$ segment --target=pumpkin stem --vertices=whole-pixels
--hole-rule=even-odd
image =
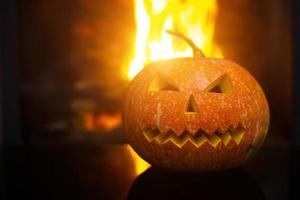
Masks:
[[[198,58],[205,57],[205,56],[201,49],[198,47],[196,45],[192,40],[180,32],[175,31],[171,30],[166,30],[167,33],[177,37],[185,41],[193,50],[193,56],[194,58]]]

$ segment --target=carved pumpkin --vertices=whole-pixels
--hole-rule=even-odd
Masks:
[[[240,165],[251,157],[261,145],[267,133],[269,121],[269,111],[268,104],[262,89],[250,73],[236,63],[224,59],[206,58],[189,39],[177,33],[173,33],[187,41],[194,48],[194,58],[179,58],[160,61],[149,64],[138,74],[130,84],[127,93],[123,115],[124,126],[130,143],[139,155],[151,164],[165,168],[189,170],[202,170],[221,169],[235,167]]]

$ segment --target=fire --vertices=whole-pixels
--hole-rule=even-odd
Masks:
[[[121,115],[120,113],[110,114],[104,114],[106,113],[99,115],[96,120],[96,124],[98,127],[102,127],[104,131],[110,131],[115,128],[119,126],[121,123]]]
[[[86,130],[91,132],[100,131],[110,131],[119,126],[120,126],[121,122],[121,113],[111,113],[113,114],[107,113],[101,113],[98,115],[93,115],[95,114],[88,112],[84,112],[83,115],[84,125]]]
[[[162,59],[165,59],[179,57],[191,57],[193,52],[191,48],[184,42],[173,37],[166,33],[166,30],[172,30],[180,32],[192,39],[195,43],[204,53],[207,57],[212,57],[223,58],[222,53],[218,46],[214,43],[213,38],[215,27],[215,23],[218,9],[216,0],[138,0],[134,0],[135,10],[136,32],[136,36],[134,48],[134,56],[125,72],[127,79],[131,80],[144,66],[145,64]],[[142,159],[129,147],[136,164],[136,171],[137,175],[146,170],[150,165]]]
[[[192,56],[192,50],[183,42],[167,34],[165,30],[173,30],[181,32],[191,38],[195,43],[204,53],[207,57],[222,57],[222,53],[217,45],[213,42],[213,38],[215,27],[215,23],[218,9],[216,0],[135,0],[134,3],[135,7],[136,33],[136,38],[134,48],[135,54],[129,65],[129,67],[126,71],[126,77],[130,80],[142,69],[144,65],[150,62],[165,59],[177,57],[188,57]]]
[[[131,146],[128,145],[127,148],[128,148],[135,163],[135,172],[136,176],[144,172],[144,171],[150,167],[150,164],[143,160],[131,147]]]

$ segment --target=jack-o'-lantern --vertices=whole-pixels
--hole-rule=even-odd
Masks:
[[[253,155],[261,145],[267,133],[269,122],[269,110],[267,100],[261,87],[248,71],[234,62],[223,59],[206,58],[191,40],[178,33],[170,32],[188,42],[194,51],[194,58],[179,58],[160,61],[148,64],[132,81],[129,86],[124,106],[123,121],[129,142],[139,155],[151,164],[166,168],[188,170],[201,170],[224,169],[239,166]]]

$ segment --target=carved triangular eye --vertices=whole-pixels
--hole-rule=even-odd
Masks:
[[[204,91],[218,93],[228,93],[228,94],[232,93],[232,83],[229,77],[226,74],[221,76],[211,83]]]
[[[175,91],[179,91],[178,87],[167,78],[167,77],[159,75],[160,76],[158,76],[151,82],[149,87],[148,90],[151,91],[159,91],[164,90]]]

